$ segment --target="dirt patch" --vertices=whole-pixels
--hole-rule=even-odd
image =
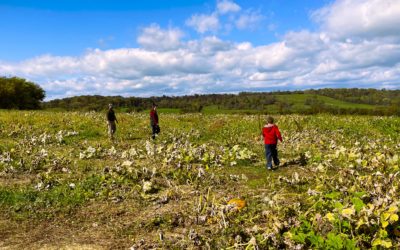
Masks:
[[[165,227],[172,230],[165,234],[165,237],[174,241],[181,240],[187,232],[185,232],[183,214],[187,211],[192,208],[190,203],[191,193],[186,190],[185,195],[178,201],[171,200],[166,204],[160,204],[155,201],[144,207],[131,201],[126,201],[118,203],[108,202],[97,202],[89,204],[85,207],[81,207],[68,216],[59,216],[55,219],[49,220],[30,220],[22,222],[4,219],[0,221],[0,237],[2,240],[0,243],[0,248],[5,249],[22,249],[20,248],[40,249],[126,249],[137,243],[143,242],[140,248],[155,246],[159,244],[160,230]]]
[[[37,176],[33,175],[28,175],[29,174],[25,175],[7,176],[1,176],[0,174],[0,187],[6,187],[25,186],[31,184],[32,180]]]
[[[209,126],[207,131],[214,132],[218,130],[223,128],[226,124],[226,121],[222,119],[218,119],[216,120],[211,124]]]

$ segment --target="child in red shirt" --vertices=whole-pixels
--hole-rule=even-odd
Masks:
[[[276,167],[278,167],[280,163],[278,157],[277,146],[277,142],[279,139],[282,143],[282,138],[278,127],[274,124],[274,120],[271,116],[267,117],[267,124],[263,127],[262,132],[262,134],[264,138],[265,149],[267,162],[267,169],[270,170],[272,169],[272,159]]]

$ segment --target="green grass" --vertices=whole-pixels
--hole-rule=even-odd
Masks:
[[[157,108],[158,113],[169,114],[177,114],[181,112],[181,110],[176,108]],[[144,112],[148,112],[150,111],[146,111]]]
[[[324,102],[324,104],[334,107],[340,108],[344,108],[348,109],[352,108],[367,109],[373,109],[377,107],[378,106],[373,105],[363,104],[359,104],[347,102],[324,96],[308,94],[291,94],[289,95],[276,95],[277,100],[279,101],[283,101],[291,103],[293,103],[295,108],[300,109],[298,110],[304,109],[307,105],[304,104],[307,99],[314,98],[314,97],[318,100],[320,100]]]
[[[217,105],[210,105],[212,106],[207,106],[203,108],[202,113],[207,114],[255,114],[259,112],[260,111],[248,109],[219,109]]]
[[[361,109],[370,110],[381,107],[380,106],[364,104],[359,104],[347,102],[324,96],[308,94],[285,94],[281,95],[275,95],[277,101],[291,104],[290,110],[293,112],[297,112],[301,113],[310,109],[310,106],[305,104],[306,100],[315,98],[323,102],[326,106],[334,108],[351,109]],[[258,109],[246,109],[242,110],[234,109],[219,109],[217,105],[207,106],[203,108],[202,113],[207,114],[249,114],[266,113],[275,114],[279,113],[279,109],[278,104],[271,104],[273,105],[268,105],[262,108],[262,110]]]

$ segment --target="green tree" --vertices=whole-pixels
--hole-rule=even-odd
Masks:
[[[45,91],[41,87],[34,83],[28,81],[24,79],[15,77],[8,78],[4,77],[0,77],[0,108],[7,109],[38,109],[45,96]]]

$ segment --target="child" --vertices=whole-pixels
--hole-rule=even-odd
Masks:
[[[262,132],[264,139],[267,163],[267,169],[270,170],[272,169],[272,160],[274,161],[275,167],[278,167],[280,163],[278,157],[277,146],[277,142],[278,138],[282,143],[282,138],[280,132],[278,128],[274,123],[274,119],[270,116],[268,117],[267,118],[267,124],[263,127]]]

